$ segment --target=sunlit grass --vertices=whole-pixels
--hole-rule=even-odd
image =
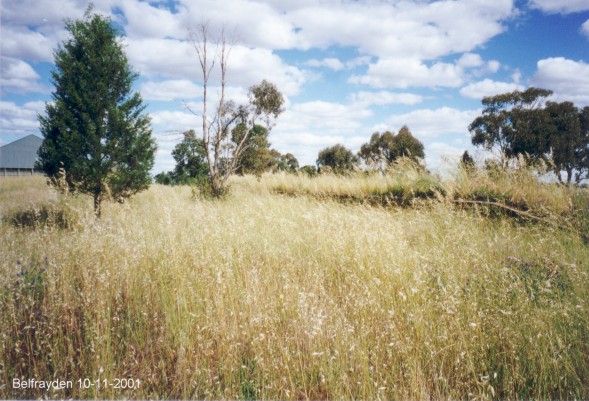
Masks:
[[[0,202],[12,205],[2,215],[11,215],[20,209],[14,200],[27,193],[23,208],[54,202],[75,211],[77,224],[65,229],[49,225],[21,228],[5,220],[0,227],[0,350],[0,398],[66,398],[317,399],[448,399],[452,398],[551,399],[589,398],[589,249],[575,230],[544,224],[521,224],[509,218],[489,219],[474,210],[458,208],[443,199],[474,183],[460,182],[444,183],[445,197],[420,208],[399,208],[360,202],[343,202],[328,196],[285,196],[275,191],[278,186],[325,193],[355,193],[357,198],[389,183],[410,186],[398,178],[321,176],[315,179],[286,175],[234,178],[230,197],[220,201],[196,200],[190,188],[153,186],[124,205],[106,203],[101,221],[95,221],[85,198],[62,199],[45,186],[22,179],[11,181],[9,192],[0,180]],[[132,378],[141,380],[140,389],[75,389],[50,393],[39,390],[12,390],[11,384],[14,377],[63,380]]]

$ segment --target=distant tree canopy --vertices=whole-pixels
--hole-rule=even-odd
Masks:
[[[317,167],[316,167],[312,165],[306,165],[301,167],[300,167],[299,171],[306,174],[310,177],[317,175]]]
[[[195,130],[190,130],[183,133],[183,139],[173,148],[172,155],[176,163],[173,171],[159,173],[154,178],[156,183],[164,185],[192,185],[208,179],[209,170],[206,161],[206,155],[204,145],[201,138],[197,138]]]
[[[277,162],[275,167],[277,171],[296,172],[299,168],[299,163],[297,158],[293,154],[289,153],[283,154],[277,153],[276,158]]]
[[[62,179],[66,180],[69,190],[93,195],[95,215],[100,218],[102,201],[108,198],[119,202],[148,187],[151,181],[149,171],[153,167],[156,148],[152,135],[149,117],[143,113],[145,108],[139,93],[132,93],[132,85],[137,76],[130,67],[120,39],[120,34],[112,25],[110,20],[91,12],[89,7],[83,20],[67,21],[66,28],[71,35],[55,52],[55,69],[51,76],[56,89],[52,94],[53,102],[46,105],[46,114],[39,117],[40,127],[44,140],[39,150],[38,166],[49,178],[51,184],[58,185]]]
[[[574,181],[579,182],[589,175],[589,107],[580,110],[571,102],[556,103],[545,99],[553,93],[547,89],[530,88],[524,91],[519,91],[483,98],[484,109],[482,115],[476,118],[469,126],[472,136],[472,143],[476,146],[481,146],[488,150],[497,149],[501,152],[501,158],[503,166],[512,157],[520,155],[546,161],[561,182],[569,184]],[[562,178],[563,171],[566,178]]]
[[[476,164],[474,158],[470,155],[468,151],[466,150],[461,157],[460,162],[460,168],[464,171],[471,171],[475,169],[476,168]]]
[[[320,171],[326,167],[337,174],[341,174],[351,170],[358,164],[358,158],[354,155],[352,151],[340,144],[338,144],[331,147],[326,148],[319,152],[316,163]]]
[[[488,150],[498,149],[504,162],[509,158],[526,151],[531,154],[539,154],[539,148],[545,145],[538,130],[542,122],[535,110],[539,108],[543,100],[553,93],[547,89],[530,88],[524,91],[517,91],[483,98],[482,102],[485,107],[481,116],[477,117],[468,127],[472,135],[472,143],[476,146],[481,146]]]
[[[275,162],[275,159],[270,150],[270,143],[268,140],[269,130],[260,125],[256,125],[249,129],[244,123],[236,125],[232,132],[232,139],[233,143],[238,144],[243,141],[243,149],[236,164],[237,167],[235,171],[238,175],[251,174],[258,175],[266,171],[271,169]]]
[[[552,162],[553,168],[561,182],[569,184],[574,180],[578,183],[589,174],[589,131],[585,123],[586,117],[589,113],[589,106],[580,111],[572,102],[557,103],[548,101],[544,110],[544,117],[547,122],[544,154],[545,158]],[[561,171],[566,172],[566,181],[561,179]]]
[[[393,154],[396,155],[396,158],[405,157],[413,159],[417,161],[417,159],[422,159],[425,157],[424,150],[424,145],[412,135],[408,127],[404,125],[399,131],[399,133],[395,136],[393,146]]]
[[[413,136],[407,126],[403,126],[396,136],[388,130],[383,133],[375,132],[368,143],[363,144],[360,149],[358,155],[368,166],[373,168],[384,169],[400,157],[407,157],[416,160],[424,158],[424,147],[422,143]]]
[[[232,141],[236,144],[243,142],[243,150],[240,155],[240,159],[237,163],[236,173],[240,175],[249,174],[260,175],[265,172],[272,171],[296,171],[298,168],[298,160],[290,153],[283,155],[276,150],[270,148],[271,144],[268,140],[269,133],[268,129],[260,125],[256,125],[250,129],[248,134],[244,141],[247,126],[243,124],[239,124],[232,130]]]
[[[206,157],[205,150],[202,138],[197,138],[194,129],[183,133],[184,138],[181,142],[177,144],[171,154],[176,162],[173,174],[174,181],[179,184],[188,184],[193,182],[200,177],[208,177],[208,167],[206,163]]]

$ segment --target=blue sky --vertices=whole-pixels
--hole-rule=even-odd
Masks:
[[[185,130],[198,128],[200,120],[184,107],[187,103],[197,111],[201,92],[196,54],[188,39],[188,32],[205,19],[214,27],[223,26],[237,38],[229,59],[228,94],[238,102],[246,102],[247,88],[266,79],[276,84],[286,97],[286,108],[270,135],[271,144],[281,152],[292,152],[302,164],[314,164],[319,150],[340,142],[355,151],[376,131],[397,131],[405,124],[424,143],[427,166],[442,172],[466,149],[476,154],[470,143],[469,124],[481,111],[481,97],[534,86],[554,90],[553,101],[571,100],[578,106],[589,106],[589,0],[442,0],[438,1],[356,0],[178,0],[172,1],[94,0],[96,11],[109,16],[125,31],[125,50],[133,67],[140,75],[135,86],[147,103],[158,148],[154,173],[174,168],[171,151]],[[55,48],[67,38],[63,19],[83,17],[88,1],[62,0],[57,7],[54,0],[3,0],[1,4],[0,145],[32,133],[39,135],[37,115],[43,112],[53,89],[49,79]]]

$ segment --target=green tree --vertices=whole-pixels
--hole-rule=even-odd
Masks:
[[[205,148],[201,138],[197,138],[194,129],[183,133],[184,138],[181,142],[177,144],[171,154],[176,162],[173,174],[175,183],[180,184],[189,184],[197,180],[208,176],[208,168],[206,162]]]
[[[277,152],[276,159],[277,163],[276,166],[276,170],[281,171],[292,172],[296,172],[299,168],[299,164],[298,160],[295,156],[290,153],[287,153],[283,155]]]
[[[66,28],[72,36],[55,51],[55,70],[51,73],[55,90],[52,94],[53,102],[46,105],[46,114],[39,117],[40,127],[44,140],[39,150],[38,166],[48,176],[50,184],[57,185],[64,177],[70,191],[77,191],[91,195],[94,200],[94,210],[97,217],[101,216],[101,202],[105,199],[121,201],[148,187],[151,181],[149,171],[153,167],[156,145],[151,135],[150,120],[143,112],[145,108],[139,93],[132,93],[132,83],[137,77],[130,67],[123,49],[119,33],[106,18],[93,14],[90,7],[83,20],[66,21]]]
[[[408,127],[405,125],[400,130],[398,134],[394,138],[392,149],[391,148],[390,153],[393,157],[393,160],[402,157],[406,157],[416,161],[425,157],[424,150],[424,145],[412,135]]]
[[[400,157],[407,157],[417,161],[424,158],[424,147],[422,143],[413,136],[407,126],[403,126],[396,136],[388,130],[383,133],[375,132],[368,143],[362,145],[357,155],[363,159],[367,166],[376,168],[383,170]]]
[[[476,168],[476,164],[474,159],[469,153],[466,149],[465,151],[461,157],[460,162],[460,167],[463,171],[467,172],[474,171]]]
[[[557,103],[555,102],[547,102],[545,110],[548,122],[546,130],[548,134],[548,144],[550,152],[549,156],[551,160],[551,164],[560,182],[570,184],[576,175],[575,181],[579,182],[582,178],[587,169],[586,162],[586,154],[589,143],[581,128],[583,116],[581,111],[570,102]],[[566,181],[562,179],[562,171],[566,172]]]
[[[300,167],[299,171],[303,173],[304,173],[310,177],[313,177],[317,175],[317,169],[315,166],[311,165],[306,165],[301,167]]]
[[[235,145],[242,143],[243,149],[236,164],[235,172],[240,175],[249,174],[260,175],[264,172],[269,171],[276,163],[275,156],[270,149],[270,142],[268,141],[269,131],[264,126],[256,125],[248,131],[247,125],[243,123],[236,125],[232,132],[232,140]]]
[[[468,127],[472,137],[472,145],[481,146],[488,150],[499,149],[502,164],[506,164],[508,159],[519,154],[526,153],[533,156],[541,154],[545,151],[545,143],[541,135],[544,121],[540,107],[544,99],[553,93],[549,90],[532,87],[524,91],[516,91],[489,97],[484,97],[482,101],[484,108],[482,115],[478,116]]]
[[[378,132],[373,133],[369,142],[362,145],[357,155],[365,162],[368,167],[375,168],[382,170],[386,168],[388,164],[394,161],[395,157],[393,150],[395,139],[394,134],[389,131],[385,131],[382,135]]]
[[[326,167],[337,174],[342,174],[351,170],[357,165],[358,159],[351,151],[340,144],[338,144],[331,147],[326,148],[319,152],[317,161],[316,161],[319,171],[323,170]]]

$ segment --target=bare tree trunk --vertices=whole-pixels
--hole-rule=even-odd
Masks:
[[[203,145],[205,148],[206,157],[209,170],[209,182],[213,196],[219,196],[223,191],[223,187],[226,181],[225,175],[230,173],[223,172],[220,168],[223,141],[225,140],[227,127],[223,120],[224,115],[226,111],[225,96],[227,62],[230,50],[227,46],[227,41],[223,29],[216,43],[217,51],[210,60],[208,56],[209,34],[209,22],[202,22],[199,27],[198,33],[192,35],[193,44],[198,56],[203,82],[203,100],[202,129]],[[217,60],[219,61],[221,73],[221,89],[219,102],[212,121],[208,121],[208,83],[213,69]]]
[[[567,175],[567,185],[571,186],[570,185],[573,177],[573,169],[571,167],[567,167],[566,169]]]
[[[94,213],[96,218],[100,219],[101,217],[101,211],[102,193],[99,191],[95,191],[93,195],[94,205]]]

